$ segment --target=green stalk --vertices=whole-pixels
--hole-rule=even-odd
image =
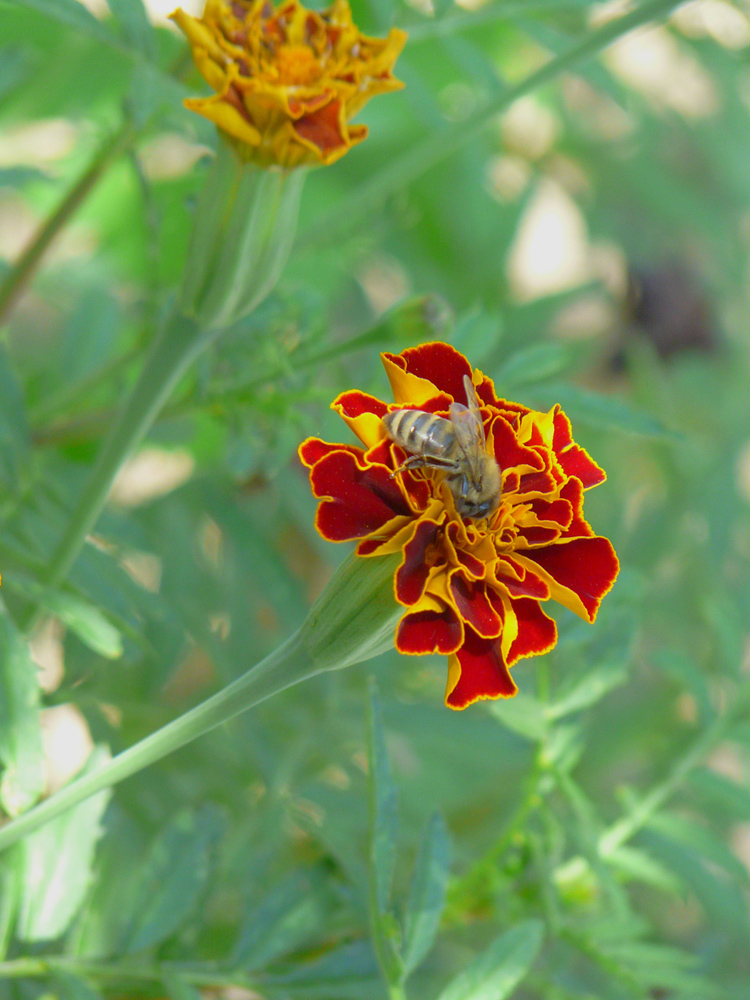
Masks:
[[[54,588],[64,579],[79,553],[88,534],[92,530],[105,503],[115,476],[124,461],[138,445],[177,383],[192,362],[216,335],[216,331],[201,331],[192,320],[175,313],[158,334],[144,363],[144,367],[125,407],[118,418],[98,458],[91,480],[78,501],[67,528],[53,555],[41,582],[45,587]],[[36,613],[33,609],[23,624],[28,626]]]
[[[325,671],[339,669],[375,656],[393,647],[394,630],[403,610],[393,599],[393,575],[401,556],[396,555],[364,559],[353,554],[342,564],[310,611],[301,628],[273,653],[216,694],[115,757],[105,765],[75,780],[43,802],[0,828],[0,851],[90,796],[127,778],[260,702],[306,679]]]
[[[97,183],[110,164],[126,150],[134,139],[136,133],[132,125],[127,124],[105,142],[94,159],[51,215],[0,285],[0,328],[4,324],[13,308],[30,283],[47,249]]]

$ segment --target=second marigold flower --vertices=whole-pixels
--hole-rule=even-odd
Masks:
[[[367,126],[348,124],[372,96],[402,88],[391,72],[407,38],[404,32],[393,27],[385,40],[364,36],[353,22],[347,0],[337,0],[321,14],[307,9],[296,0],[285,0],[276,9],[269,0],[207,0],[203,18],[195,18],[178,9],[172,16],[188,38],[198,70],[216,93],[211,97],[185,100],[186,106],[214,122],[230,140],[242,158],[264,166],[278,165],[289,168],[333,163],[367,136]]]
[[[437,342],[382,357],[395,399],[392,405],[357,390],[342,393],[332,404],[365,447],[329,443],[311,437],[300,446],[300,458],[309,469],[313,493],[321,500],[315,522],[322,536],[332,541],[359,540],[357,555],[370,558],[393,553],[401,555],[394,579],[394,598],[404,609],[394,637],[398,650],[410,654],[443,653],[449,656],[446,702],[451,708],[463,708],[481,698],[510,697],[518,691],[508,671],[519,659],[548,652],[557,642],[556,624],[541,608],[551,598],[593,623],[602,597],[611,589],[620,567],[610,541],[595,535],[583,515],[583,493],[605,481],[604,471],[573,441],[570,422],[558,406],[545,414],[499,398],[492,382],[450,346]],[[482,475],[469,469],[465,487],[461,478],[466,470],[466,451],[453,449],[460,459],[439,469],[418,461],[426,452],[419,435],[446,433],[446,426],[429,420],[432,415],[454,423],[459,446],[465,433],[469,450],[479,436],[499,477],[490,484],[491,502],[483,482],[478,497],[472,482]],[[409,444],[398,431],[419,425]],[[386,417],[401,410],[422,411],[422,415]]]

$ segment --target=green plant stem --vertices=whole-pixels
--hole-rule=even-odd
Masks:
[[[609,857],[643,827],[656,812],[678,789],[693,768],[697,766],[725,735],[729,728],[750,704],[750,683],[746,683],[736,694],[729,709],[710,724],[681,757],[665,779],[640,800],[629,814],[617,821],[601,835],[598,844],[598,854],[605,859]]]
[[[335,670],[372,658],[392,647],[395,627],[403,612],[393,597],[393,576],[401,557],[399,553],[366,560],[353,554],[339,568],[311,609],[300,630],[274,652],[218,693],[118,755],[102,767],[77,779],[35,807],[0,828],[0,851],[97,792],[113,786],[262,701],[306,679],[328,670]]]
[[[499,86],[497,93],[463,121],[435,133],[373,174],[368,181],[356,187],[347,198],[339,202],[335,208],[318,216],[300,236],[298,246],[303,249],[337,242],[354,229],[391,194],[404,189],[409,183],[481,133],[496,116],[505,111],[517,100],[553,80],[559,75],[598,53],[631,30],[665,16],[683,0],[647,0],[640,6],[588,33],[584,39],[549,61],[513,87]]]
[[[301,632],[297,632],[275,651],[235,681],[202,703],[115,757],[104,766],[76,780],[28,812],[0,828],[0,851],[11,844],[95,793],[118,783],[219,725],[271,696],[328,668],[311,661],[303,646]]]
[[[97,183],[110,164],[128,148],[137,132],[129,122],[103,143],[97,155],[56,208],[0,285],[0,328],[4,325],[15,305],[30,283],[47,249]]]
[[[76,505],[66,530],[52,556],[42,581],[44,587],[54,588],[64,579],[82,548],[86,537],[93,528],[105,503],[115,476],[124,461],[138,445],[177,383],[192,362],[216,335],[216,331],[201,331],[192,320],[175,313],[157,336],[145,361],[144,367],[125,407],[117,420],[99,456],[91,479]],[[21,625],[27,628],[34,619],[35,611],[33,607]]]

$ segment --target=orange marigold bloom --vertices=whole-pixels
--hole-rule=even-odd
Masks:
[[[363,444],[365,448],[308,438],[298,451],[309,471],[313,494],[320,499],[315,526],[330,541],[360,540],[356,552],[365,558],[400,552],[402,557],[394,577],[394,597],[405,609],[396,630],[396,648],[407,654],[443,653],[449,656],[446,704],[459,710],[482,698],[512,697],[518,690],[508,671],[519,659],[548,652],[558,640],[555,622],[542,611],[541,603],[552,598],[592,623],[602,598],[614,584],[620,565],[609,540],[595,535],[583,516],[583,492],[605,481],[604,471],[573,441],[570,422],[558,406],[545,414],[499,398],[490,379],[471,367],[460,353],[447,344],[436,342],[381,356],[396,400],[392,405],[357,390],[342,393],[332,404]],[[462,519],[442,473],[429,468],[398,471],[409,454],[387,437],[382,417],[400,408],[416,409],[447,418],[452,402],[468,404],[463,379],[467,375],[475,387],[490,455],[494,455],[502,473],[500,504],[487,519]]]
[[[406,33],[393,27],[385,40],[363,36],[353,22],[347,0],[336,0],[322,14],[308,10],[296,0],[285,0],[276,9],[269,0],[207,0],[202,19],[195,18],[178,9],[171,15],[188,38],[198,70],[216,94],[210,97],[185,100],[185,106],[213,121],[235,146],[242,157],[263,166],[278,165],[289,168],[333,163],[367,136],[367,126],[348,124],[372,96],[399,89],[404,85],[392,76],[392,68],[406,41]]]

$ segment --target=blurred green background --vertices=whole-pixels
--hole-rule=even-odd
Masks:
[[[377,352],[437,338],[453,342],[507,397],[544,410],[559,401],[610,481],[587,496],[587,519],[614,542],[624,569],[593,628],[554,607],[562,638],[554,653],[516,665],[517,699],[454,713],[444,707],[445,659],[395,655],[305,682],[58,820],[3,857],[0,876],[0,998],[166,997],[176,1000],[375,1000],[391,996],[373,954],[367,866],[389,871],[368,830],[368,774],[379,773],[376,801],[396,795],[399,817],[392,898],[375,929],[410,948],[409,1000],[747,999],[750,994],[748,895],[750,856],[748,577],[750,554],[749,296],[750,200],[750,6],[743,0],[695,0],[601,50],[595,40],[623,13],[657,6],[572,0],[502,0],[459,6],[448,0],[356,0],[353,13],[362,30],[382,34],[395,22],[412,34],[395,71],[407,87],[367,106],[368,141],[307,180],[297,247],[276,293],[197,364],[116,484],[108,509],[65,586],[45,599],[47,614],[27,645],[13,625],[65,523],[105,434],[178,287],[194,207],[216,139],[213,126],[182,109],[181,97],[204,90],[162,8],[121,0],[85,8],[73,0],[0,0],[0,282],[13,282],[13,265],[93,163],[102,166],[20,297],[6,303],[0,346],[0,563],[6,612],[0,619],[0,805],[10,817],[106,755],[127,747],[245,671],[292,632],[348,547],[325,544],[313,530],[314,505],[295,448],[307,434],[350,440],[328,403],[346,387],[388,394]],[[498,114],[506,95],[555,58],[550,78]],[[376,675],[383,718],[367,748],[368,674]],[[589,59],[566,57],[589,40]]]

